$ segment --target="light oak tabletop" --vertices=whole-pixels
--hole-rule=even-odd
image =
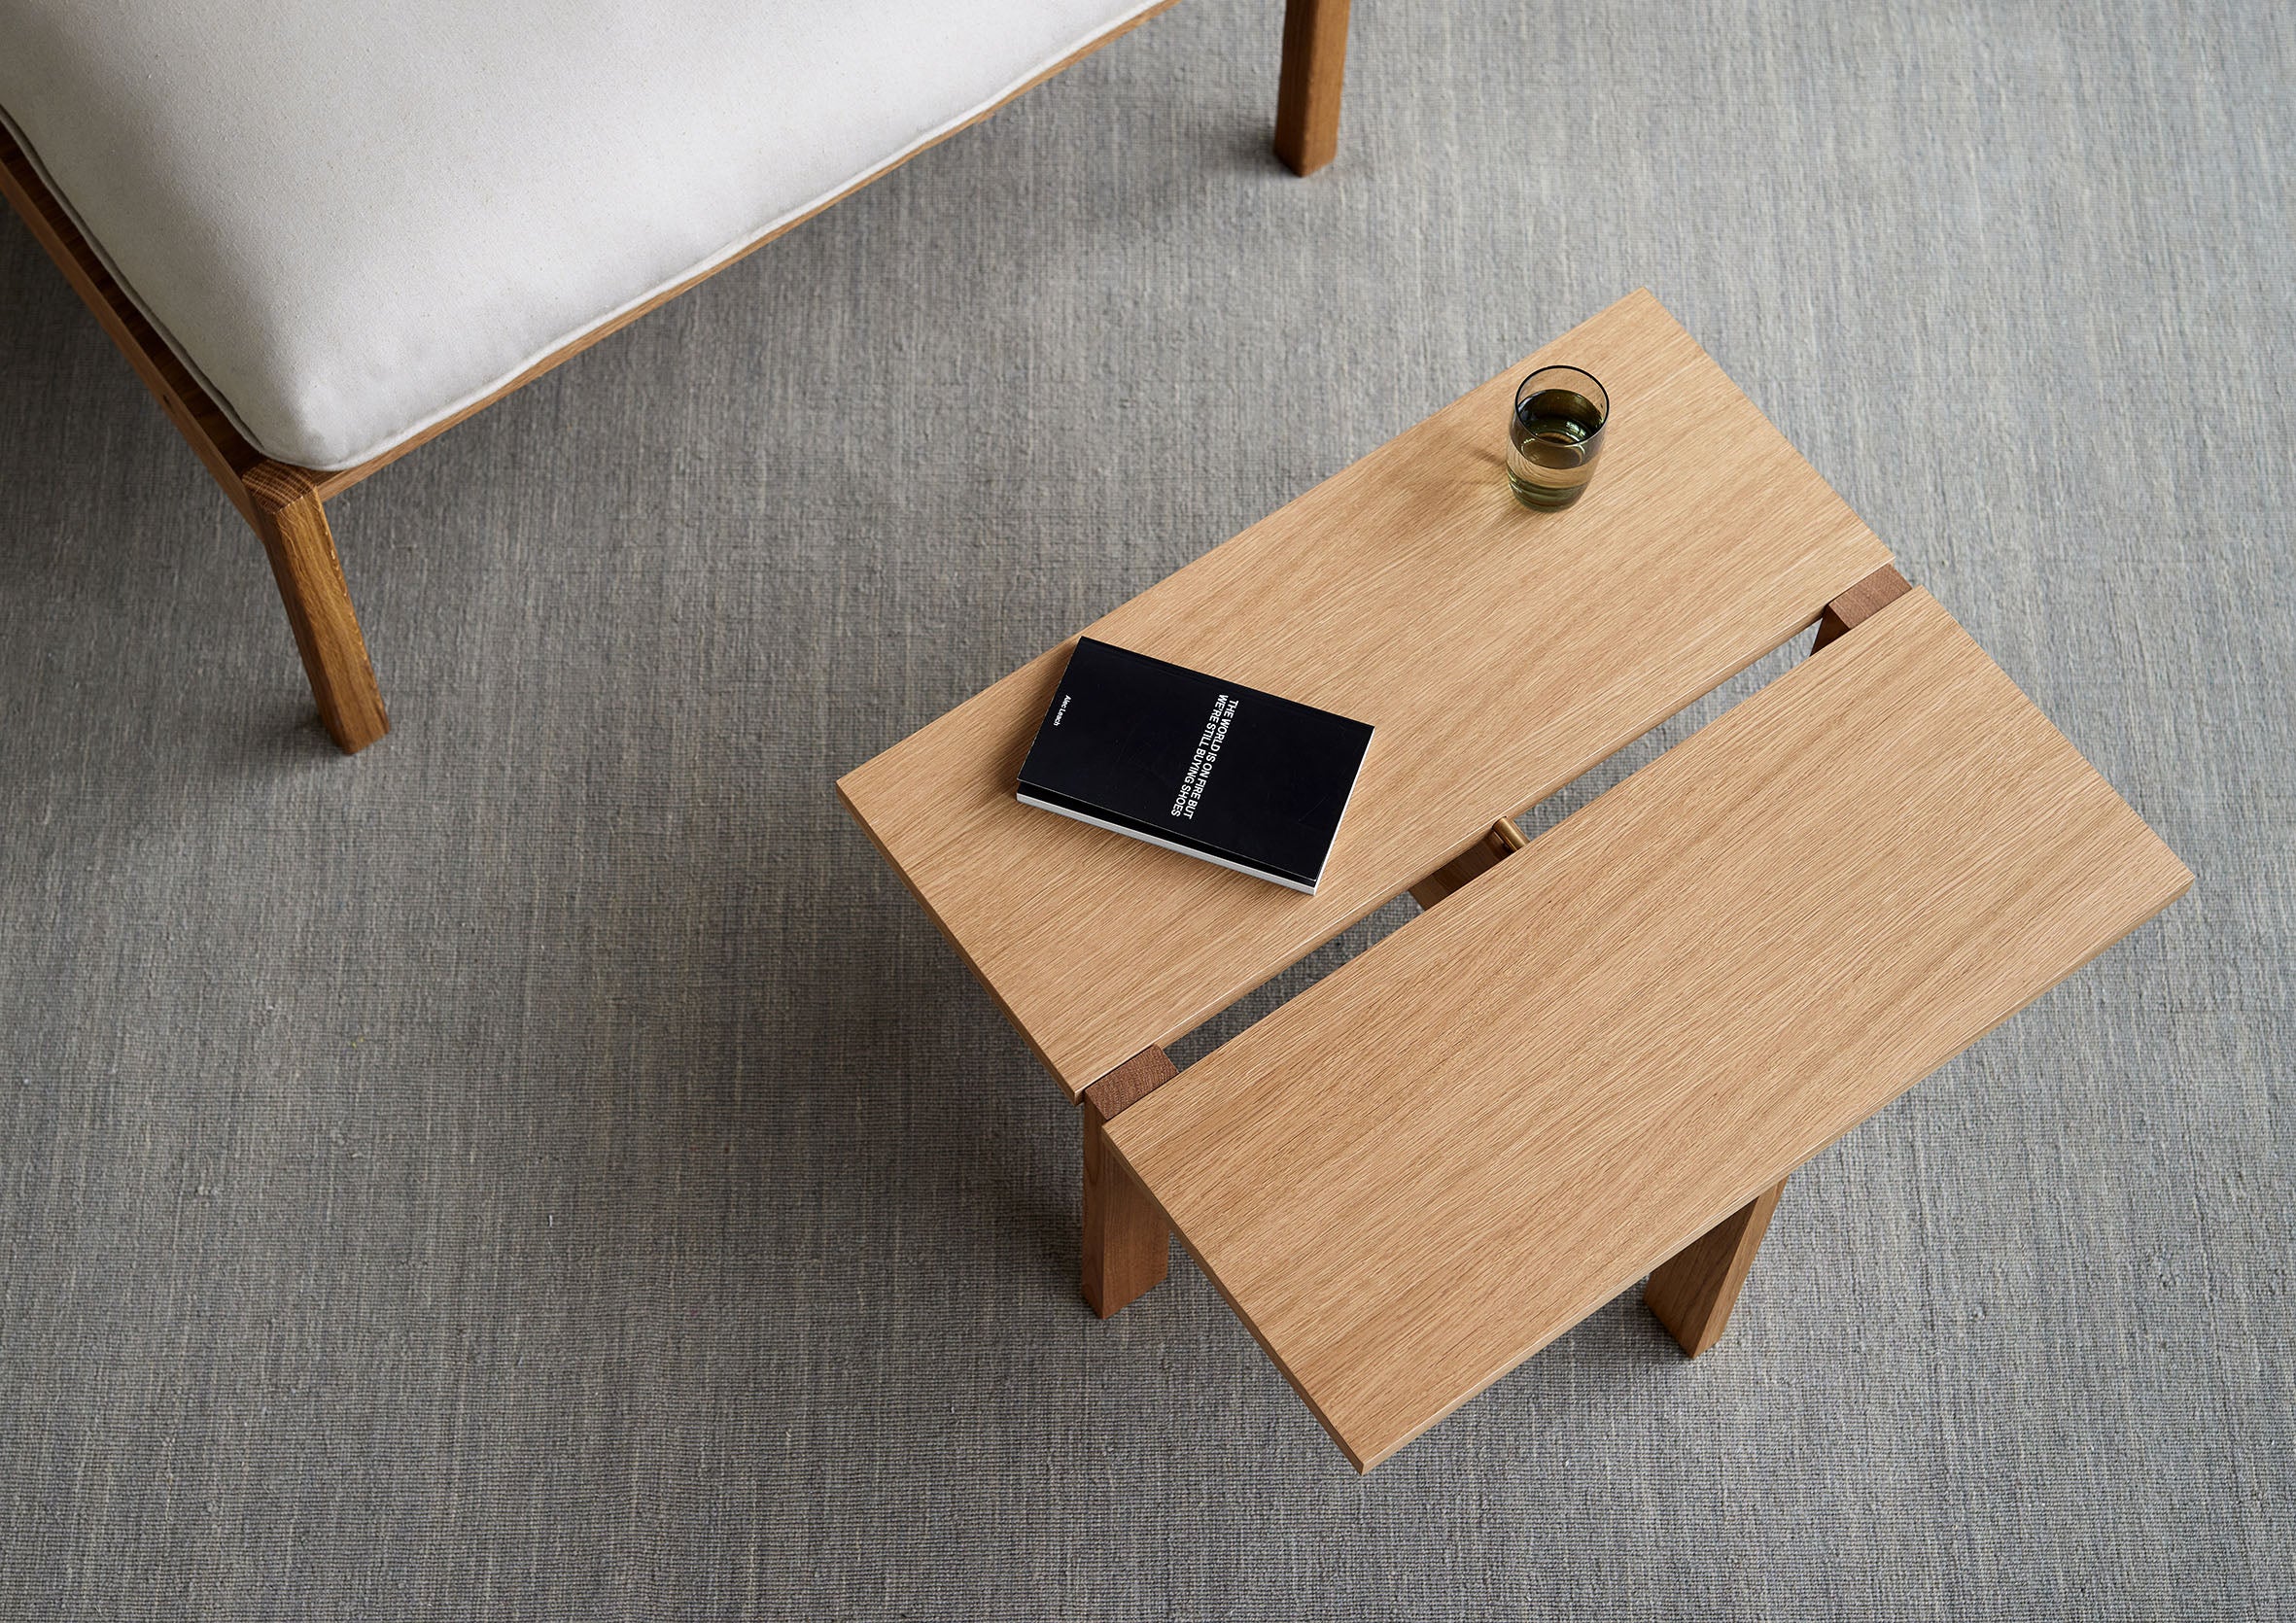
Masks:
[[[1372,723],[1378,730],[1317,894],[1312,898],[1017,804],[1014,779],[1070,646],[1057,647],[841,779],[844,802],[1071,1097],[1138,1052],[1188,1032],[1554,790],[1813,623],[1826,602],[1892,559],[1879,540],[1648,292],[1634,293],[1087,628],[1093,637]],[[1504,482],[1505,428],[1515,384],[1535,364],[1580,365],[1603,380],[1614,404],[1603,463],[1586,496],[1562,513],[1533,513],[1514,503]]]
[[[2192,882],[2181,863],[1931,597],[1915,590],[1112,1120],[1104,1131],[1207,1271],[1359,1468],[1368,1469],[2174,900]]]

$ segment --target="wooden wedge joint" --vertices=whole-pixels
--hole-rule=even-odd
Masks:
[[[1810,652],[1815,653],[1911,589],[1910,583],[1895,567],[1883,565],[1827,604],[1819,618],[1817,632]]]
[[[1502,819],[1459,855],[1409,887],[1409,893],[1424,911],[1433,907],[1529,843],[1512,820]]]

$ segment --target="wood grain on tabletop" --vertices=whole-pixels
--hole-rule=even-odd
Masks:
[[[2182,893],[2191,875],[1930,595],[1916,589],[1123,1113],[1105,1130],[1201,1262],[1359,1468],[1380,1459],[1781,1180],[1796,1166]]]

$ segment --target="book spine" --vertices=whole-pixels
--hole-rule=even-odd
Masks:
[[[1024,789],[1016,797],[1022,804],[1060,814],[1090,825],[1309,895],[1315,894],[1315,883],[1244,861],[1209,846],[1179,841],[1119,819],[1103,812],[1092,812]]]

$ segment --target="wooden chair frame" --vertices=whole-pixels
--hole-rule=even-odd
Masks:
[[[0,129],[0,190],[98,320],[264,545],[324,726],[343,751],[356,752],[382,736],[390,725],[324,509],[324,501],[724,267],[700,273],[566,345],[480,400],[361,465],[341,470],[315,470],[271,460],[248,443],[109,272],[22,151]],[[1349,0],[1287,0],[1274,148],[1285,164],[1303,177],[1327,164],[1336,153]],[[970,121],[968,125],[1173,4],[1167,0],[1056,64]],[[740,259],[859,189],[873,175],[749,245]]]

